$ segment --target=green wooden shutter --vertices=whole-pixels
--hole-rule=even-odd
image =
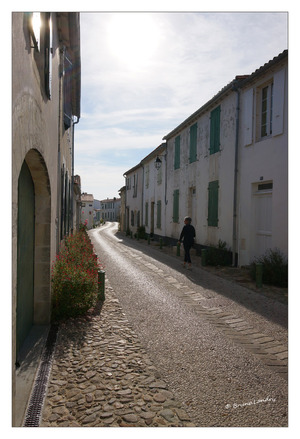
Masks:
[[[196,161],[197,157],[197,123],[196,123],[190,127],[190,153],[189,162],[191,163]]]
[[[138,211],[137,214],[137,227],[140,227],[141,223],[140,225],[140,211]]]
[[[220,150],[220,113],[221,109],[219,105],[218,107],[214,109],[211,113],[210,124],[210,154],[214,154]]]
[[[218,201],[219,183],[218,181],[214,181],[209,183],[208,192],[209,190],[208,203],[208,226],[218,227]]]
[[[147,201],[145,204],[145,226],[148,226],[148,217],[149,205]]]
[[[60,225],[60,239],[62,240],[64,237],[64,228],[65,208],[65,169],[64,164],[61,170],[61,206]]]
[[[178,189],[173,192],[173,222],[179,223],[179,191]]]
[[[72,85],[71,81],[72,75],[72,64],[70,56],[65,51],[64,58],[64,76],[63,85],[64,107],[64,121],[65,129],[67,129],[71,127],[72,115]]]
[[[160,229],[161,227],[161,200],[157,201],[157,228]]]
[[[68,232],[68,230],[67,226],[68,226],[67,222],[68,216],[68,200],[69,202],[68,195],[68,173],[66,170],[65,177],[65,181],[64,190],[65,188],[64,195],[64,236],[66,236]]]
[[[175,151],[174,164],[174,168],[175,170],[180,168],[180,135],[175,138]]]
[[[145,181],[145,185],[147,189],[149,186],[149,165],[147,165],[145,169],[145,175],[146,173]]]

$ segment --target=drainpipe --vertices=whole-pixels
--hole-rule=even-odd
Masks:
[[[232,90],[236,92],[236,125],[235,148],[235,153],[234,174],[234,178],[233,201],[233,224],[232,247],[232,266],[237,266],[238,261],[238,257],[237,253],[238,249],[237,236],[237,194],[238,186],[237,188],[238,178],[238,159],[239,137],[239,122],[240,114],[239,116],[240,104],[240,91],[238,87],[238,81],[236,80],[232,86]]]
[[[167,196],[167,163],[168,147],[168,143],[166,140],[166,145],[165,162],[165,200],[164,217],[164,236],[166,236],[166,213],[167,207],[166,207],[168,203]]]
[[[165,161],[165,205],[169,204],[168,203],[167,196],[167,179],[168,181],[167,176],[167,163],[168,147],[168,142],[166,142],[166,146]]]
[[[79,122],[79,118],[78,116],[76,122],[73,121],[72,126],[72,166],[71,185],[71,234],[73,234],[74,224],[74,210],[73,206],[74,198],[74,130],[74,125],[78,124]]]
[[[127,218],[127,179],[124,173],[123,176],[125,180],[125,225],[124,223],[125,227],[125,234],[128,229]]]
[[[141,225],[145,225],[143,223],[143,219],[144,215],[143,214],[144,198],[144,165],[142,164],[143,173],[142,184],[142,189],[141,210]]]
[[[58,134],[57,167],[57,196],[56,219],[56,253],[60,252],[59,251],[60,243],[60,238],[61,230],[60,232],[61,223],[60,219],[61,217],[60,213],[61,203],[61,140],[62,108],[62,92],[63,70],[63,65],[64,47],[59,49],[59,88],[58,111]]]

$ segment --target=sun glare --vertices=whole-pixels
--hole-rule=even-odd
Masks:
[[[147,13],[124,13],[112,15],[108,28],[108,42],[112,55],[129,68],[134,70],[144,66],[149,62],[157,49],[159,38],[159,33],[158,28],[153,18]]]
[[[39,51],[40,49],[40,38],[41,20],[40,13],[38,12],[33,12],[32,15],[32,28],[35,46]]]

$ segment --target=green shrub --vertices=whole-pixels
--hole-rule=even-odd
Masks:
[[[85,230],[83,228],[75,235],[71,235],[65,239],[65,247],[57,257],[52,269],[52,319],[54,321],[70,317],[74,317],[85,314],[88,310],[96,304],[98,293],[98,271],[99,267],[97,257],[93,250],[91,242]]]
[[[225,241],[223,241],[219,240],[218,245],[217,247],[208,247],[207,250],[207,257],[206,261],[208,265],[217,266],[222,266],[231,265],[232,261],[232,255],[230,249],[226,249],[227,245]]]
[[[255,258],[251,261],[250,266],[250,273],[251,277],[255,280],[256,274],[256,264],[261,263],[263,266],[263,272],[262,279],[263,283],[283,287],[288,287],[288,264],[286,256],[278,249],[276,248],[267,250],[264,255]]]

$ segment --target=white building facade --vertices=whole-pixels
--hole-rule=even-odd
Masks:
[[[86,223],[87,229],[91,229],[93,227],[94,223],[94,198],[92,194],[83,193],[81,196],[81,223],[84,224]]]
[[[103,221],[118,222],[120,221],[120,217],[121,199],[119,198],[114,197],[113,199],[109,199],[109,198],[100,201],[101,209],[101,218]]]
[[[125,198],[125,228],[126,232],[137,233],[139,227],[144,225],[143,220],[143,180],[144,176],[143,167],[140,163],[123,174],[125,178],[126,183]]]
[[[179,238],[185,216],[190,216],[196,231],[196,245],[198,249],[223,245],[232,252],[232,263],[239,266],[248,265],[254,257],[262,256],[267,249],[278,249],[287,256],[288,248],[288,51],[284,51],[250,75],[238,76],[209,101],[163,138],[166,142],[154,150],[136,166],[124,174],[126,178],[126,227],[134,231],[140,225],[145,225],[146,232],[156,237],[162,237],[168,243],[175,244]],[[159,174],[154,165],[157,158],[161,161]]]
[[[167,141],[167,192],[166,229],[167,236],[178,239],[183,226],[184,216],[190,216],[196,231],[196,243],[205,246],[216,246],[220,240],[231,246],[233,221],[234,166],[236,130],[236,94],[233,89],[234,81],[229,84],[211,100],[165,137]]]
[[[143,223],[146,233],[152,237],[155,236],[165,236],[165,222],[166,200],[166,159],[166,144],[163,143],[141,161],[144,175],[143,182]]]

